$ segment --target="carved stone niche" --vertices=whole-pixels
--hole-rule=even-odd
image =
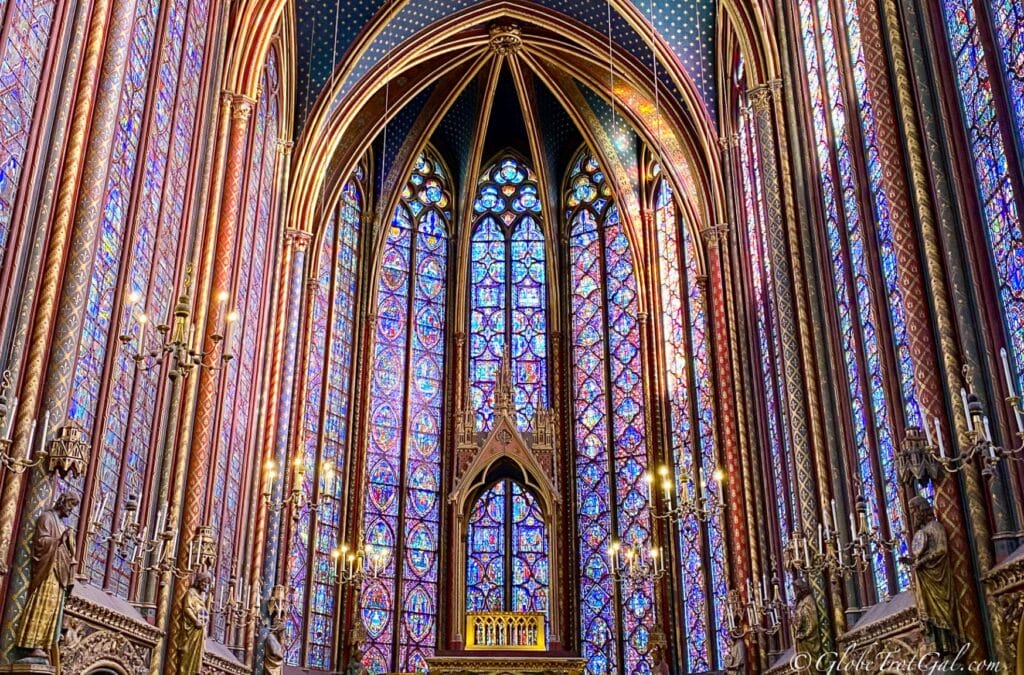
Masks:
[[[499,374],[495,387],[493,420],[489,433],[477,433],[475,426],[475,412],[463,411],[457,416],[456,441],[456,476],[448,499],[456,529],[450,541],[454,592],[449,637],[450,649],[459,653],[465,646],[466,607],[465,596],[466,551],[465,547],[470,515],[479,495],[497,480],[510,478],[534,495],[542,513],[548,544],[549,566],[548,633],[546,642],[550,653],[561,653],[560,632],[560,589],[559,512],[562,498],[557,488],[557,469],[555,457],[555,419],[551,411],[540,411],[534,421],[534,432],[522,434],[517,427],[517,419],[512,393],[510,368],[506,361]]]
[[[97,672],[111,672],[123,675],[134,675],[148,671],[151,656],[160,632],[147,622],[131,605],[88,584],[77,584],[65,605],[64,622],[65,633],[60,645],[62,675],[87,675]]]

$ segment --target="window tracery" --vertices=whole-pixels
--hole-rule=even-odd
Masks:
[[[363,661],[372,672],[424,670],[426,657],[431,656],[437,642],[439,502],[445,344],[445,306],[451,197],[447,174],[432,152],[426,149],[419,157],[388,228],[377,285],[378,315],[373,347],[370,392],[370,435],[366,452],[366,492],[363,520],[366,542],[384,558],[382,575],[364,583],[361,593],[362,618],[369,637]]]
[[[518,428],[524,432],[531,429],[536,412],[547,407],[547,346],[545,240],[540,221],[541,209],[536,180],[532,170],[511,155],[506,155],[489,167],[479,179],[474,207],[476,219],[471,241],[470,282],[470,401],[480,429],[488,431],[493,420],[494,388],[498,372],[506,358],[510,361]]]
[[[652,526],[643,475],[648,468],[644,414],[644,387],[641,366],[637,287],[633,256],[608,182],[596,159],[586,151],[579,155],[569,173],[566,200],[566,220],[569,233],[571,312],[572,382],[580,574],[580,598],[582,651],[591,672],[650,672],[648,641],[656,617],[653,583],[640,583],[624,595],[617,588],[609,566],[608,549],[614,539],[624,546],[651,547]]]

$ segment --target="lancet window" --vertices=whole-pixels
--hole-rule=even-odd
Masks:
[[[536,179],[531,169],[509,154],[501,158],[485,171],[478,182],[474,211],[475,220],[471,243],[469,361],[471,406],[476,413],[478,429],[488,430],[493,422],[494,390],[497,375],[506,358],[510,362],[518,429],[530,431],[536,411],[547,407],[547,347],[545,238],[541,223],[541,208]]]
[[[595,156],[583,151],[576,159],[568,175],[565,200],[570,263],[573,430],[574,441],[582,651],[592,673],[649,673],[648,638],[655,621],[654,587],[651,581],[617,588],[610,566],[609,548],[613,542],[647,549],[651,547],[652,526],[643,474],[648,469],[637,284],[632,247],[627,238],[609,183]]]
[[[367,543],[384,559],[381,575],[363,584],[361,595],[361,615],[368,634],[364,663],[374,672],[424,670],[426,657],[432,655],[437,641],[439,504],[446,318],[445,313],[451,195],[448,174],[429,149],[419,156],[387,231],[377,282],[378,314],[373,346],[364,511],[363,524]]]

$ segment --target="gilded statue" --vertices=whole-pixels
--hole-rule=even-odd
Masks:
[[[913,587],[919,620],[922,624],[927,651],[943,654],[955,654],[960,646],[951,563],[948,551],[948,538],[944,527],[936,518],[933,507],[925,498],[917,494],[909,502],[910,519],[914,532],[910,548],[910,556],[904,559],[911,565],[913,573]]]
[[[795,641],[795,650],[797,654],[806,654],[810,656],[809,663],[813,665],[822,654],[822,646],[819,622],[818,608],[810,587],[806,579],[798,578],[793,583],[796,604],[793,613],[793,630]]]
[[[212,578],[207,572],[199,572],[194,577],[191,585],[182,600],[178,618],[178,627],[176,645],[178,670],[176,675],[197,675],[201,669],[205,646],[205,634],[209,619],[206,596],[210,589]]]
[[[725,672],[729,675],[740,675],[746,672],[746,645],[742,637],[737,637],[731,639],[725,659]]]
[[[657,643],[652,650],[653,664],[651,671],[652,675],[669,675],[671,671],[667,661],[666,650],[663,645]]]
[[[349,663],[346,669],[346,675],[370,675],[368,670],[361,660],[361,654],[359,648],[353,648]]]
[[[266,635],[264,661],[264,675],[282,675],[284,667],[285,653],[278,631],[268,630]]]
[[[36,521],[31,546],[31,576],[28,588],[26,605],[23,611],[15,642],[18,647],[29,652],[26,658],[57,664],[56,654],[57,644],[60,637],[64,604],[73,587],[75,568],[75,532],[63,523],[81,503],[79,497],[71,492],[59,496],[52,507],[41,514]]]

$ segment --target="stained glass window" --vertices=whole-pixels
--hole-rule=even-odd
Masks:
[[[1007,134],[998,117],[992,79],[999,76],[1000,70],[981,35],[982,4],[969,0],[943,0],[942,6],[957,85],[956,90],[960,98],[988,242],[1008,336],[1008,346],[1019,387],[1024,373],[1024,273],[1024,242],[1019,203],[1011,178],[1011,161],[1008,157]],[[1024,78],[1021,5],[1013,0],[995,0],[991,5],[999,51],[1004,65],[1011,110],[1019,138],[1024,119]]]
[[[583,654],[592,673],[649,673],[648,638],[655,621],[654,590],[651,583],[622,584],[617,591],[609,565],[608,550],[613,541],[647,550],[651,545],[651,522],[643,476],[647,468],[646,436],[638,316],[637,283],[631,250],[606,178],[595,158],[585,151],[577,158],[569,175],[566,197],[571,290],[574,429],[580,568],[580,605]]]
[[[708,331],[707,302],[702,268],[693,233],[681,217],[671,187],[666,179],[658,177],[654,196],[654,208],[662,305],[662,322],[666,363],[671,453],[676,495],[703,495],[713,515],[704,524],[691,515],[682,523],[679,550],[687,664],[690,672],[722,668],[724,650],[729,640],[724,612],[726,590],[725,551],[721,510],[724,501],[720,483],[712,480],[717,468],[714,426],[714,390]]]
[[[514,481],[506,479],[493,484],[479,496],[470,514],[467,536],[466,611],[547,612],[549,568],[546,528],[539,503],[533,493]]]
[[[844,19],[850,41],[851,69],[864,145],[868,185],[859,182],[854,161],[855,152],[842,83],[850,76],[839,59],[829,4],[826,0],[800,0],[799,9],[821,190],[824,204],[825,228],[847,391],[850,403],[858,477],[867,505],[872,528],[884,527],[898,539],[904,528],[895,461],[894,395],[886,387],[885,351],[890,348],[882,340],[880,318],[889,323],[907,423],[920,423],[913,383],[913,366],[907,348],[905,313],[898,280],[888,204],[877,146],[872,100],[866,84],[856,8],[849,8]],[[871,564],[879,599],[890,593],[889,573],[895,566],[896,590],[903,590],[909,582],[907,567],[891,559],[880,550]],[[882,268],[874,270],[866,248],[873,224]],[[861,209],[859,200],[865,189],[874,209],[874,223]],[[884,284],[887,298],[875,297],[875,279]]]
[[[192,141],[198,131],[196,111],[210,19],[206,0],[175,0],[162,7],[156,2],[140,2],[134,14],[125,75],[120,92],[119,109],[95,256],[92,265],[81,339],[73,373],[74,385],[68,415],[84,426],[98,445],[99,465],[92,499],[113,494],[112,510],[101,520],[101,535],[94,538],[85,566],[91,580],[124,599],[130,595],[131,570],[125,558],[115,553],[106,537],[130,495],[141,499],[149,488],[151,446],[156,442],[157,412],[163,375],[159,369],[139,370],[127,350],[116,343],[116,335],[135,332],[135,317],[144,310],[154,323],[169,323],[174,290],[180,277],[186,200],[194,169],[190,164]],[[166,22],[161,50],[153,50],[160,18]],[[138,296],[133,317],[126,302],[130,293]],[[159,61],[151,82],[149,77],[153,57]],[[102,373],[109,366],[109,378],[104,388]],[[132,203],[133,186],[140,186],[136,200]]]
[[[56,4],[55,0],[7,0],[6,25],[0,20],[0,35],[5,36],[0,48],[0,270],[5,262],[5,254],[13,234],[12,219],[19,184],[23,176],[24,165],[39,95],[44,62],[50,45]]]
[[[217,588],[228,588],[232,575],[242,579],[243,563],[238,553],[245,530],[239,522],[243,498],[243,480],[255,451],[261,364],[272,276],[270,254],[277,238],[277,146],[280,135],[278,58],[273,48],[268,55],[261,82],[261,95],[256,107],[249,145],[249,162],[245,185],[243,216],[239,226],[237,263],[232,298],[227,304],[238,310],[237,330],[233,345],[224,345],[236,355],[225,367],[220,415],[213,457],[212,494],[206,505],[207,519],[219,541],[215,580]],[[227,642],[223,615],[215,615],[211,634]]]
[[[370,402],[370,436],[367,449],[364,530],[368,546],[384,559],[381,576],[365,582],[360,596],[362,618],[368,634],[364,662],[372,672],[423,671],[436,645],[439,503],[448,239],[451,197],[447,174],[430,151],[422,152],[404,189],[387,233],[377,284],[378,315],[374,341]]]
[[[530,169],[512,156],[506,156],[489,167],[478,182],[474,211],[476,218],[471,244],[470,279],[470,396],[472,408],[476,411],[478,428],[489,429],[493,420],[494,390],[497,374],[506,358],[510,363],[518,429],[531,430],[536,411],[547,406],[546,301],[545,238],[540,224],[541,204],[538,196],[536,178]]]
[[[287,618],[285,632],[286,658],[290,664],[326,670],[332,669],[337,589],[332,577],[332,552],[339,542],[343,482],[339,480],[349,436],[351,372],[359,242],[362,212],[361,170],[357,170],[343,186],[338,201],[325,220],[317,260],[316,283],[310,299],[310,350],[307,358],[303,455],[307,479],[308,498],[320,504],[315,519],[307,507],[293,532],[288,561],[290,587],[294,589],[293,609]],[[303,663],[303,637],[307,654]]]

